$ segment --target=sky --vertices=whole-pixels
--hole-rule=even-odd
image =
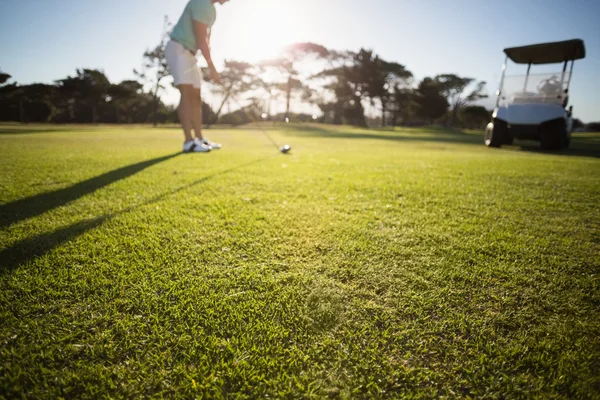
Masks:
[[[336,50],[372,49],[384,59],[401,63],[412,72],[417,80],[443,73],[453,73],[486,81],[488,94],[493,97],[500,80],[504,48],[535,43],[581,38],[586,42],[587,58],[576,63],[570,93],[575,116],[587,122],[600,119],[600,3],[596,0],[325,0],[232,0],[224,5],[217,5],[218,18],[213,30],[212,43],[213,57],[218,68],[225,58],[253,62],[274,56],[282,46],[295,42],[314,42]],[[133,69],[141,66],[143,52],[159,42],[165,14],[173,22],[177,21],[188,0],[0,0],[0,70],[13,76],[13,80],[23,84],[36,82],[47,83],[75,74],[77,68],[94,68],[103,70],[112,83],[134,78]],[[163,98],[169,103],[177,103],[176,89],[171,88]],[[509,65],[508,73],[525,73],[522,66]],[[487,104],[491,107],[495,101],[490,99]]]

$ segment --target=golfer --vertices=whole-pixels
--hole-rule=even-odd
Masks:
[[[170,72],[174,79],[174,84],[180,92],[180,102],[178,108],[178,115],[183,128],[185,139],[183,146],[183,152],[208,152],[214,149],[220,149],[221,145],[204,138],[202,134],[202,112],[201,87],[202,77],[201,72],[197,65],[196,54],[199,49],[208,64],[212,80],[220,84],[220,77],[212,61],[210,50],[210,36],[211,28],[216,19],[215,3],[222,4],[230,0],[190,0],[187,4],[182,15],[170,34],[170,40],[165,47],[165,54]],[[193,127],[195,138],[191,133]]]

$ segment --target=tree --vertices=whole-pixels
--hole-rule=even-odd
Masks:
[[[151,94],[143,92],[141,83],[129,79],[118,84],[111,84],[102,71],[83,69],[78,69],[76,75],[57,80],[54,85],[41,84],[19,85],[15,83],[0,85],[0,121],[72,123],[106,122],[148,123],[152,112],[156,108],[157,120],[162,121],[177,121],[176,110],[163,104],[159,99],[158,106],[155,105]],[[212,111],[203,103],[206,115],[211,115]]]
[[[0,85],[0,121],[24,121],[24,115],[22,107],[22,88],[15,83],[10,84]]]
[[[426,77],[419,84],[415,94],[415,102],[417,106],[417,115],[432,124],[437,119],[443,116],[447,112],[449,104],[446,98],[443,94],[443,89],[438,81],[430,78]]]
[[[585,127],[587,132],[600,132],[600,122],[589,122]]]
[[[68,76],[67,78],[57,81],[58,88],[61,99],[61,105],[75,122],[87,122],[98,123],[98,109],[106,104],[109,94],[109,90],[111,85],[109,81],[102,71],[87,69],[76,69],[77,75],[73,77]]]
[[[573,130],[574,130],[586,127],[585,126],[585,122],[584,124],[580,119],[576,118],[574,118],[573,121]]]
[[[24,103],[23,88],[16,83],[8,84],[7,82],[13,77],[9,74],[0,72],[0,120],[9,121],[15,121],[26,122],[27,117],[24,108]]]
[[[491,120],[491,115],[492,113],[482,106],[471,105],[463,108],[460,113],[460,118],[461,126],[472,129],[480,129],[485,127]]]
[[[240,125],[260,120],[263,108],[261,102],[258,98],[250,98],[250,104],[243,106],[239,109],[227,114],[222,117],[221,122],[227,124],[236,125]]]
[[[313,43],[305,42],[307,43],[295,43],[285,48],[282,57],[276,59],[263,61],[260,65],[266,68],[275,68],[285,76],[285,81],[277,83],[274,87],[279,89],[285,95],[286,101],[286,109],[285,118],[289,118],[290,112],[291,99],[294,92],[305,89],[299,78],[298,64],[311,58],[324,58],[328,56],[329,52],[324,46]]]
[[[454,74],[443,74],[436,76],[435,80],[441,85],[441,88],[444,95],[451,108],[451,125],[454,126],[458,119],[458,115],[463,108],[475,101],[488,97],[488,95],[483,92],[485,88],[486,82],[482,81],[476,82],[474,78],[466,78],[460,77]],[[470,90],[466,90],[474,83],[476,84]]]
[[[53,85],[42,84],[18,85],[16,83],[5,85],[0,87],[0,120],[5,121],[36,122],[51,122],[56,112],[56,102],[57,88]]]
[[[14,119],[14,112],[10,109],[13,107],[13,103],[10,99],[15,95],[16,85],[6,84],[8,85],[4,86],[12,76],[6,73],[0,72],[0,121],[10,121]]]
[[[272,105],[273,101],[277,98],[279,93],[281,93],[280,88],[277,83],[270,82],[264,79],[259,75],[265,70],[262,67],[255,78],[255,86],[266,94],[266,100],[264,100],[264,108],[263,110],[269,120],[271,119],[272,109]]]
[[[109,88],[110,104],[112,107],[114,114],[114,119],[116,123],[125,122],[132,123],[134,114],[140,106],[142,102],[140,101],[142,86],[139,82],[132,80],[125,80],[118,84],[114,84]]]
[[[108,91],[111,85],[108,79],[103,72],[96,70],[92,70],[84,69],[80,77],[85,86],[86,94],[86,101],[89,105],[92,111],[92,123],[96,124],[98,121],[98,109],[106,103],[108,96]]]
[[[306,93],[310,88],[304,84],[301,80],[293,77],[288,77],[287,82],[277,84],[273,87],[281,93],[283,93],[286,99],[286,103],[285,120],[289,120],[291,114],[290,111],[291,100],[294,93]]]
[[[238,96],[246,92],[255,88],[257,83],[255,74],[253,70],[254,66],[246,62],[234,61],[225,61],[225,66],[221,74],[221,85],[217,85],[214,90],[222,96],[221,103],[214,116],[213,119],[209,120],[208,126],[217,123],[225,104],[231,99],[237,100]],[[209,73],[206,73],[207,80],[211,82]]]
[[[348,51],[340,52],[330,50],[327,57],[328,67],[310,78],[321,83],[321,89],[313,92],[312,102],[318,106],[324,115],[323,120],[335,124],[347,123],[353,125],[367,127],[362,101],[365,95],[364,82],[356,64],[356,53]]]
[[[4,85],[12,76],[6,73],[4,73],[0,71],[0,85]]]
[[[355,56],[355,70],[358,75],[356,80],[361,83],[361,88],[360,92],[369,97],[373,104],[373,100],[378,100],[381,105],[381,111],[382,125],[386,126],[386,115],[389,104],[393,97],[393,89],[403,81],[412,77],[412,73],[399,63],[386,61],[382,59],[371,50],[361,49]]]
[[[417,104],[415,98],[415,91],[412,87],[412,80],[407,79],[401,84],[395,85],[393,90],[392,97],[390,102],[389,109],[392,113],[392,126],[397,126],[399,120],[402,120],[402,124],[409,125],[416,113]]]
[[[164,79],[169,76],[168,65],[166,60],[165,51],[166,45],[169,40],[169,32],[172,24],[169,21],[168,16],[164,16],[163,33],[159,44],[153,49],[147,50],[143,55],[143,65],[140,71],[134,69],[134,73],[142,82],[143,86],[149,86],[152,97],[152,120],[155,127],[157,125],[158,111],[160,100],[160,92],[165,89],[163,83]]]
[[[323,71],[315,76],[317,78],[326,79],[327,81],[312,101],[320,108],[324,115],[324,120],[337,125],[344,123],[365,127],[366,123],[361,95],[357,88],[357,84],[351,80],[352,75],[351,68],[343,67],[339,67]]]
[[[56,98],[57,90],[56,85],[38,84],[30,84],[32,85],[21,86],[21,106],[23,110],[24,119],[28,122],[50,122],[56,113],[56,108],[54,104],[54,99]]]

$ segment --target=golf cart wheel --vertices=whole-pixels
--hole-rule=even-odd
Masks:
[[[512,145],[514,140],[513,136],[506,130],[503,137],[503,141],[502,144],[505,145]]]
[[[504,141],[504,137],[506,136],[507,130],[506,124],[502,121],[496,120],[488,124],[485,130],[484,139],[485,145],[489,147],[501,147]]]
[[[564,119],[557,119],[543,123],[540,128],[540,144],[542,149],[549,150],[557,150],[568,146],[568,136],[566,124]]]

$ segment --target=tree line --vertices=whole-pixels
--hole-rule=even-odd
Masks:
[[[235,60],[226,60],[221,75],[222,85],[209,84],[219,100],[214,109],[203,103],[204,120],[210,125],[217,123],[240,124],[259,119],[305,121],[362,126],[383,126],[439,124],[472,128],[480,128],[490,121],[490,111],[472,104],[486,96],[484,82],[454,74],[441,74],[416,81],[412,73],[405,65],[384,59],[369,49],[354,51],[336,51],[314,43],[296,43],[285,48],[279,57],[254,64]],[[167,42],[169,24],[166,18],[163,35],[158,45],[144,53],[142,68],[134,71],[135,79],[112,84],[102,71],[94,69],[77,69],[75,74],[48,84],[19,85],[6,73],[0,73],[0,121],[71,123],[154,123],[177,122],[176,107],[164,104],[161,99],[168,73],[164,50]],[[317,115],[291,112],[299,104],[311,105],[321,110]],[[285,112],[273,113],[273,104],[285,104]],[[232,104],[236,111],[224,114],[227,104]],[[204,73],[205,79],[211,75]]]

